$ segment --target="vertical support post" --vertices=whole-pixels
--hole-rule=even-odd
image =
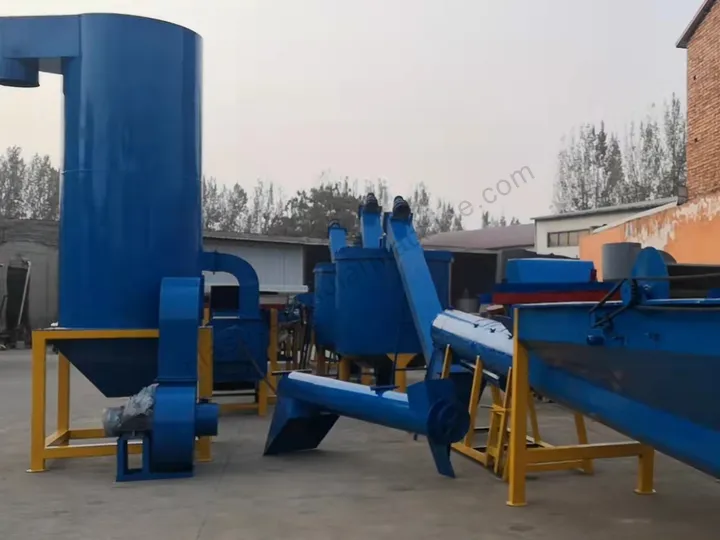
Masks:
[[[58,433],[66,433],[57,443],[62,446],[69,444],[70,414],[70,363],[64,355],[60,354],[58,357],[58,364],[57,371],[58,383],[57,406],[57,429]]]
[[[447,345],[445,350],[442,368],[441,377],[442,379],[449,378],[451,369],[452,361],[452,351],[449,345]]]
[[[397,391],[403,393],[407,393],[407,369],[410,363],[413,359],[415,355],[413,354],[398,354],[397,356],[393,354],[388,354],[391,360],[395,360],[395,383],[397,387]]]
[[[499,475],[502,470],[503,479],[508,480],[508,475],[509,465],[502,467],[504,459],[506,441],[508,437],[508,424],[512,406],[512,391],[513,393],[512,380],[513,369],[512,365],[508,370],[506,378],[506,387],[499,408],[497,432],[496,453],[494,467],[494,474]],[[498,389],[493,396],[493,402],[500,401],[500,392]]]
[[[483,374],[483,364],[480,356],[477,356],[473,377],[470,400],[469,404],[470,428],[464,438],[464,444],[471,449],[473,446],[477,413],[479,405]]]
[[[211,399],[213,394],[213,360],[212,337],[212,327],[204,327],[199,330],[198,355],[198,394],[200,399]],[[211,437],[200,437],[197,442],[196,451],[196,457],[199,462],[212,462]]]
[[[512,506],[524,506],[526,502],[526,488],[527,454],[526,442],[527,434],[527,418],[528,410],[527,403],[530,391],[529,382],[529,355],[519,339],[519,310],[515,309],[513,336],[514,345],[513,360],[513,369],[511,385],[511,426],[509,448],[509,487],[507,505]]]
[[[638,456],[638,471],[637,482],[635,492],[641,495],[647,495],[655,493],[654,486],[654,464],[655,452],[653,448],[645,445],[642,446],[642,451]]]
[[[575,412],[574,417],[578,444],[583,445],[589,444],[589,441],[584,417],[582,414]],[[594,467],[592,459],[583,459],[581,469],[585,474],[592,475],[594,472]]]
[[[367,368],[362,368],[361,377],[361,384],[368,386],[372,385],[373,383],[373,374],[371,370]]]
[[[342,381],[350,381],[351,375],[351,370],[353,359],[347,356],[343,356],[339,361],[338,366],[338,379]]]
[[[270,364],[270,369],[267,378],[275,389],[276,387],[276,380],[272,373],[279,371],[278,358],[279,343],[278,328],[278,311],[274,308],[270,310],[270,324],[268,352],[268,356]]]
[[[41,472],[46,470],[44,455],[46,428],[46,396],[47,374],[46,364],[47,344],[45,337],[40,337],[39,333],[34,333],[32,343],[32,355],[31,422],[31,434],[30,467],[27,472]]]
[[[327,371],[325,353],[324,349],[322,349],[317,345],[315,345],[315,356],[316,374],[320,376],[327,376]]]

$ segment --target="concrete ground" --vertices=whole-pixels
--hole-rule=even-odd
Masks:
[[[424,442],[416,442],[407,434],[342,418],[319,451],[280,457],[261,457],[269,419],[250,417],[222,418],[213,464],[199,464],[196,477],[188,480],[114,484],[114,458],[54,461],[49,472],[28,475],[30,362],[28,351],[0,352],[0,431],[3,445],[0,456],[0,537],[4,540],[61,539],[278,540],[432,539],[436,538],[566,540],[717,539],[720,526],[720,483],[662,456],[657,460],[656,496],[634,495],[635,460],[598,461],[594,478],[566,472],[542,474],[528,483],[529,506],[511,509],[505,505],[506,485],[473,463],[456,455],[453,459],[459,478],[452,480],[437,475]],[[78,373],[74,374],[73,418],[76,427],[96,426],[106,402]],[[545,438],[564,442],[572,431],[571,418],[551,405],[543,405],[541,420]],[[591,422],[591,439],[606,440],[613,434]],[[50,379],[54,380],[55,364],[52,356]]]

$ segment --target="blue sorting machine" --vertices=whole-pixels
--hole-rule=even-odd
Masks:
[[[62,76],[64,96],[64,155],[59,234],[59,329],[67,336],[52,344],[107,397],[130,396],[150,387],[154,389],[151,419],[141,427],[118,433],[118,480],[186,476],[193,473],[195,437],[217,434],[218,405],[198,400],[198,332],[202,322],[203,270],[206,261],[214,269],[238,264],[214,255],[202,256],[201,167],[202,37],[187,28],[150,18],[112,14],[0,17],[0,85],[21,88],[38,87],[40,71]],[[127,439],[139,436],[144,441],[142,469],[127,469]],[[239,315],[250,334],[259,328],[253,301]],[[160,337],[113,337],[118,331],[141,332],[157,328]],[[89,339],[80,335],[89,330],[105,334],[102,339]]]
[[[377,384],[386,385],[393,383],[393,359],[395,355],[406,354],[417,355],[413,365],[422,365],[424,350],[419,341],[410,307],[404,293],[400,274],[396,260],[388,248],[384,221],[387,215],[383,213],[374,194],[369,192],[359,210],[362,246],[347,246],[347,231],[334,222],[329,229],[329,244],[332,262],[317,265],[314,271],[315,281],[313,321],[317,344],[340,355],[357,359],[375,368]],[[423,265],[429,267],[432,279],[430,286],[443,308],[449,307],[452,254],[444,251],[423,251]]]
[[[603,295],[594,301],[515,304],[517,339],[529,352],[529,383],[535,391],[706,473],[720,478],[720,423],[715,382],[720,371],[718,354],[713,332],[720,322],[720,301],[717,297],[720,281],[720,266],[686,265],[670,262],[658,251],[650,247],[640,251],[630,276],[592,289],[590,293]],[[503,322],[453,310],[443,310],[433,289],[431,274],[411,223],[409,205],[397,197],[392,214],[384,217],[386,248],[393,253],[418,337],[429,362],[424,385],[441,377],[444,350],[449,346],[453,350],[451,373],[457,403],[469,404],[465,385],[478,357],[482,358],[486,384],[506,385],[504,378],[513,362],[514,330]],[[319,378],[304,375],[300,381],[290,376],[282,379],[278,388],[279,405],[268,438],[266,453],[277,453],[316,447],[340,414],[396,428],[415,430],[418,424],[407,421],[400,426],[378,392],[373,415],[360,415],[352,403],[353,394],[371,392],[357,385],[329,385]],[[583,282],[589,266],[572,261],[557,261],[551,265],[568,264],[563,273],[571,278],[570,291]],[[515,281],[532,280],[536,288],[541,277],[519,261]],[[447,414],[446,434],[460,425],[457,417]],[[315,434],[296,441],[300,424]],[[452,470],[446,462],[437,468],[444,473]],[[556,288],[555,284],[540,283],[547,291]]]
[[[530,353],[530,384],[539,393],[601,422],[626,435],[711,475],[720,478],[720,419],[715,382],[720,371],[720,361],[713,333],[720,322],[720,300],[712,298],[720,280],[720,266],[674,264],[666,262],[662,254],[653,248],[644,248],[637,257],[631,276],[614,284],[600,302],[572,302],[516,305],[518,339]],[[506,373],[512,362],[513,335],[502,323],[464,314],[444,312],[432,324],[432,337],[438,347],[450,345],[458,361],[471,362],[480,354],[485,370],[496,374]],[[611,300],[617,291],[620,299]]]

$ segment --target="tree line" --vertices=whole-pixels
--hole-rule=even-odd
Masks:
[[[687,126],[682,104],[674,93],[669,102],[665,103],[661,112],[653,103],[650,113],[638,123],[631,123],[622,139],[615,133],[606,131],[604,121],[597,126],[593,124],[583,124],[565,140],[565,147],[559,152],[557,174],[555,179],[553,205],[554,211],[561,213],[676,196],[680,187],[685,185],[687,180],[686,151]]]
[[[317,185],[307,190],[299,190],[286,198],[282,189],[271,182],[260,180],[248,191],[239,182],[229,185],[220,183],[213,177],[202,177],[203,221],[206,229],[219,231],[300,237],[326,238],[329,223],[336,220],[352,235],[358,234],[359,224],[357,210],[367,192],[374,192],[383,208],[390,208],[392,197],[387,181],[383,180],[360,182],[349,178],[333,179],[328,171],[321,174]],[[26,160],[20,147],[12,146],[0,158],[0,216],[12,219],[58,220],[59,216],[60,172],[53,164],[49,156],[36,154]],[[415,227],[419,236],[423,237],[442,232],[463,230],[463,216],[450,201],[432,197],[425,184],[421,183],[414,187],[408,199],[413,210]],[[508,224],[504,216],[497,218],[485,211],[482,217],[482,227],[503,226]],[[517,220],[512,218],[509,224],[515,224]]]

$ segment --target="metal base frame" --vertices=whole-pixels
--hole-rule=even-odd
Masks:
[[[233,401],[218,402],[221,416],[240,412],[244,413],[253,412],[262,417],[267,417],[269,406],[276,403],[275,389],[277,385],[276,376],[272,374],[280,371],[278,361],[279,347],[278,314],[277,309],[271,309],[270,314],[269,343],[268,348],[269,368],[266,377],[262,380],[256,383],[253,402]],[[212,393],[213,397],[218,398],[239,397],[235,396]],[[207,310],[205,325],[209,320],[209,310]]]
[[[61,354],[58,359],[56,428],[51,435],[46,436],[47,396],[47,349],[50,343],[60,340],[135,339],[159,339],[158,329],[98,330],[80,330],[56,328],[33,330],[32,346],[31,425],[30,472],[43,472],[47,470],[46,461],[52,459],[116,456],[118,452],[118,441],[96,443],[72,444],[72,441],[102,439],[108,439],[103,428],[72,429],[70,425],[70,362]],[[203,327],[199,329],[198,364],[198,396],[202,399],[211,399],[213,383],[212,331],[211,327]],[[196,461],[201,462],[212,462],[211,437],[199,437],[196,442]],[[127,454],[138,454],[142,452],[142,441],[125,441]]]
[[[512,506],[526,506],[526,481],[528,473],[563,470],[579,470],[589,475],[594,474],[593,460],[615,458],[638,457],[639,465],[635,492],[639,494],[652,494],[654,477],[654,448],[635,442],[605,443],[589,444],[583,415],[574,411],[574,417],[578,443],[573,445],[554,446],[542,440],[529,381],[529,355],[518,339],[518,318],[517,313],[514,319],[514,346],[513,363],[507,375],[507,386],[504,392],[491,385],[492,399],[489,427],[483,428],[472,428],[463,441],[452,445],[452,449],[492,470],[508,482],[508,494],[507,505]],[[475,425],[483,378],[483,360],[478,357],[475,365],[469,409],[471,426]],[[452,352],[449,347],[445,351],[442,378],[449,377],[452,360]],[[474,447],[473,441],[475,433],[482,431],[488,432],[488,440],[485,446]],[[530,419],[531,433],[528,433],[528,418]]]

